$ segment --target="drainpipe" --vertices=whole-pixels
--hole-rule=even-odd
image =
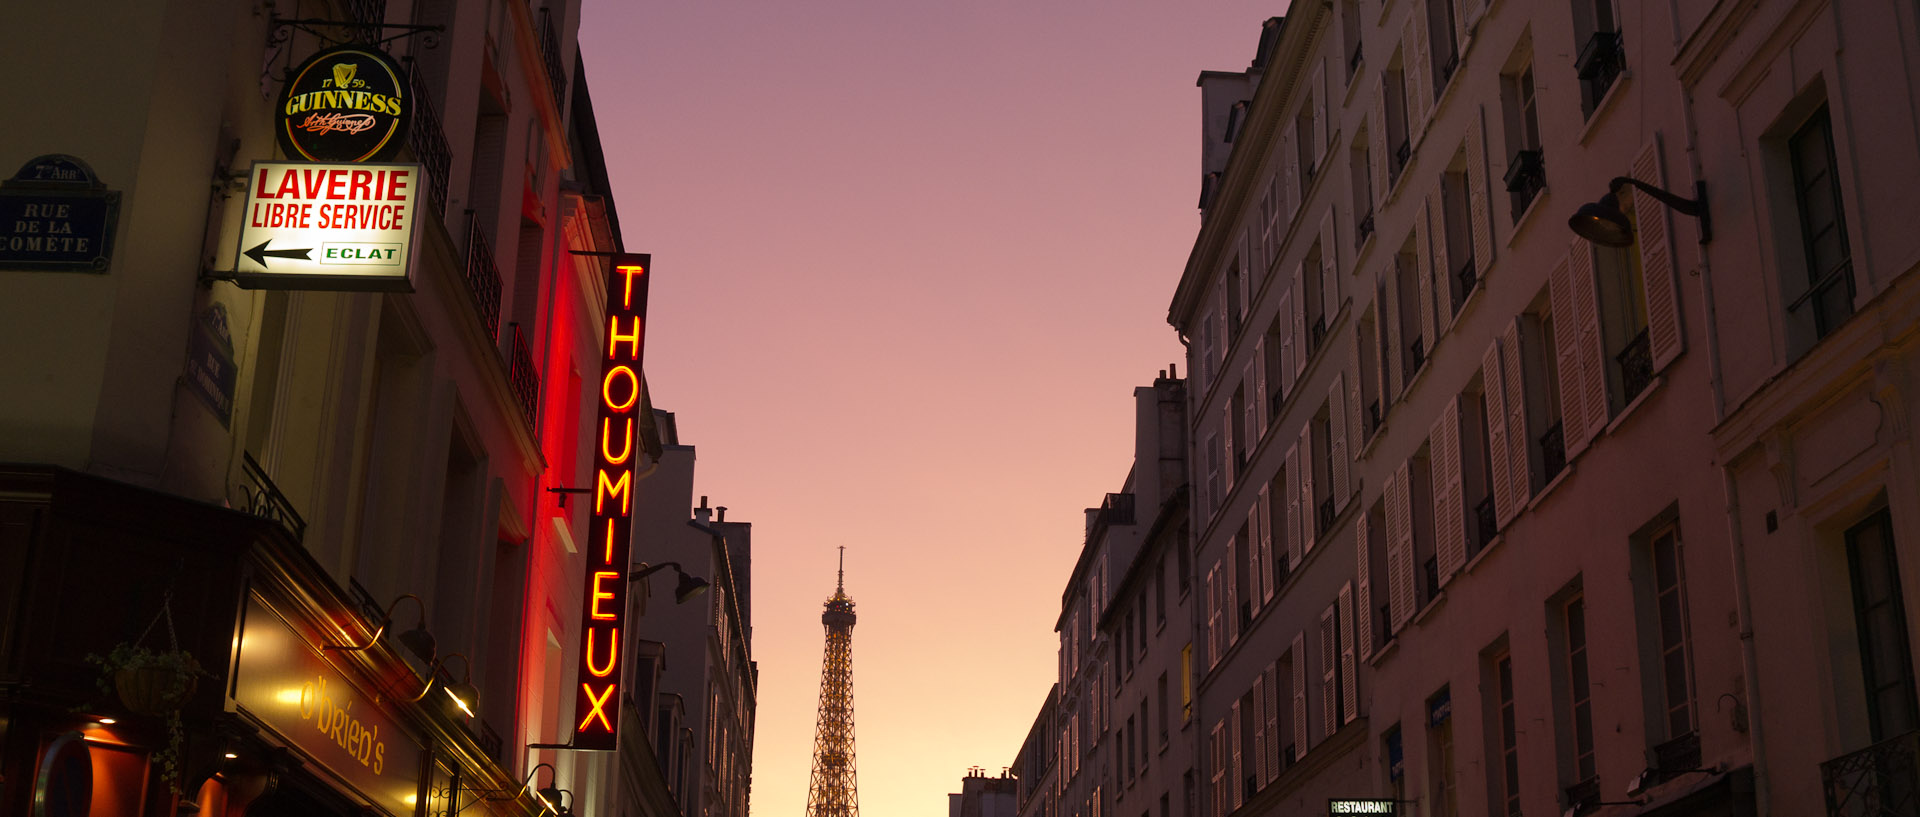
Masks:
[[[1718,465],[1725,506],[1742,670],[1745,683],[1748,734],[1751,751],[1756,816],[1770,817],[1769,782],[1757,656],[1738,490],[1731,465],[1723,462]],[[1706,354],[1715,428],[1725,420],[1727,414],[1725,388],[1717,327],[1717,311],[1708,252],[1704,241],[1696,244],[1696,261],[1705,321]],[[1691,177],[1696,181],[1706,178],[1699,153],[1697,127],[1690,90],[1682,83],[1679,88],[1685,153]],[[1678,0],[1668,0],[1675,53],[1683,45]]]

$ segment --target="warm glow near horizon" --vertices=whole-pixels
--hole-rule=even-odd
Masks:
[[[859,789],[866,817],[941,817],[969,766],[995,773],[1012,762],[1055,675],[1054,619],[1084,532],[1082,511],[1121,486],[1131,462],[1132,390],[1183,356],[1165,313],[1198,227],[1201,70],[1243,70],[1253,55],[1263,18],[1284,13],[1285,2],[980,2],[640,3],[588,0],[579,36],[627,250],[654,257],[646,370],[655,406],[676,413],[682,443],[698,447],[696,491],[753,526],[753,648],[760,679],[752,806],[753,817],[804,817],[823,642],[820,605],[834,592],[835,547],[847,546],[847,592],[859,605],[853,644]]]

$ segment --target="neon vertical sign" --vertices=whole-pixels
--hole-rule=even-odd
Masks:
[[[580,653],[577,680],[573,745],[578,748],[610,750],[615,749],[620,717],[618,687],[621,676],[621,630],[626,604],[636,451],[641,421],[644,332],[650,254],[615,254],[607,283],[603,371],[600,384],[591,499],[590,545],[586,550]]]

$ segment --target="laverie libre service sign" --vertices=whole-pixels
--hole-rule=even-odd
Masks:
[[[256,162],[249,173],[248,193],[234,276],[241,285],[252,288],[337,289],[409,291],[414,228],[420,186],[425,180],[418,164]]]

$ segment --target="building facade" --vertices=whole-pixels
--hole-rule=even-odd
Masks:
[[[1913,664],[1904,592],[1914,575],[1910,445],[1914,237],[1893,227],[1913,212],[1897,167],[1915,162],[1915,84],[1897,66],[1920,48],[1912,10],[1814,4],[1486,3],[1475,0],[1334,0],[1270,21],[1249,71],[1202,75],[1207,140],[1202,227],[1168,317],[1190,344],[1195,556],[1211,590],[1199,626],[1209,655],[1196,671],[1212,814],[1308,813],[1342,798],[1396,801],[1398,814],[1857,814],[1898,805],[1913,777]]]
[[[114,9],[37,5],[10,16],[35,39],[0,60],[17,74],[45,76],[37,92],[5,91],[13,126],[0,136],[0,163],[26,171],[8,183],[9,231],[1,289],[8,358],[0,364],[0,461],[6,461],[5,622],[4,778],[29,782],[46,769],[91,770],[93,814],[174,814],[176,799],[227,812],[436,814],[460,809],[531,815],[544,807],[533,790],[554,787],[576,812],[614,813],[612,756],[528,747],[567,742],[578,648],[588,504],[548,490],[591,485],[588,418],[599,398],[609,254],[623,248],[576,44],[579,3],[316,2],[297,5],[184,0]],[[259,219],[245,207],[254,164],[291,158],[275,114],[295,68],[335,44],[383,54],[399,66],[390,98],[408,100],[410,122],[396,152],[415,200],[405,291],[258,287],[237,271],[327,250],[240,244]],[[89,653],[115,661],[115,646],[191,655],[205,671],[177,697],[97,687]],[[56,264],[36,237],[105,227],[91,265]],[[377,81],[375,60],[319,75],[347,90]],[[42,791],[6,786],[0,814],[26,814]],[[639,467],[661,454],[646,414],[635,433]],[[77,209],[112,203],[111,216],[90,223],[49,202],[64,195]],[[68,615],[72,601],[98,592],[116,600]],[[320,132],[360,127],[353,116],[310,122]],[[85,53],[85,69],[49,71]]]
[[[962,792],[948,794],[949,817],[1017,817],[1017,781],[1008,770],[998,777],[987,777],[983,769],[973,768],[962,780]]]

